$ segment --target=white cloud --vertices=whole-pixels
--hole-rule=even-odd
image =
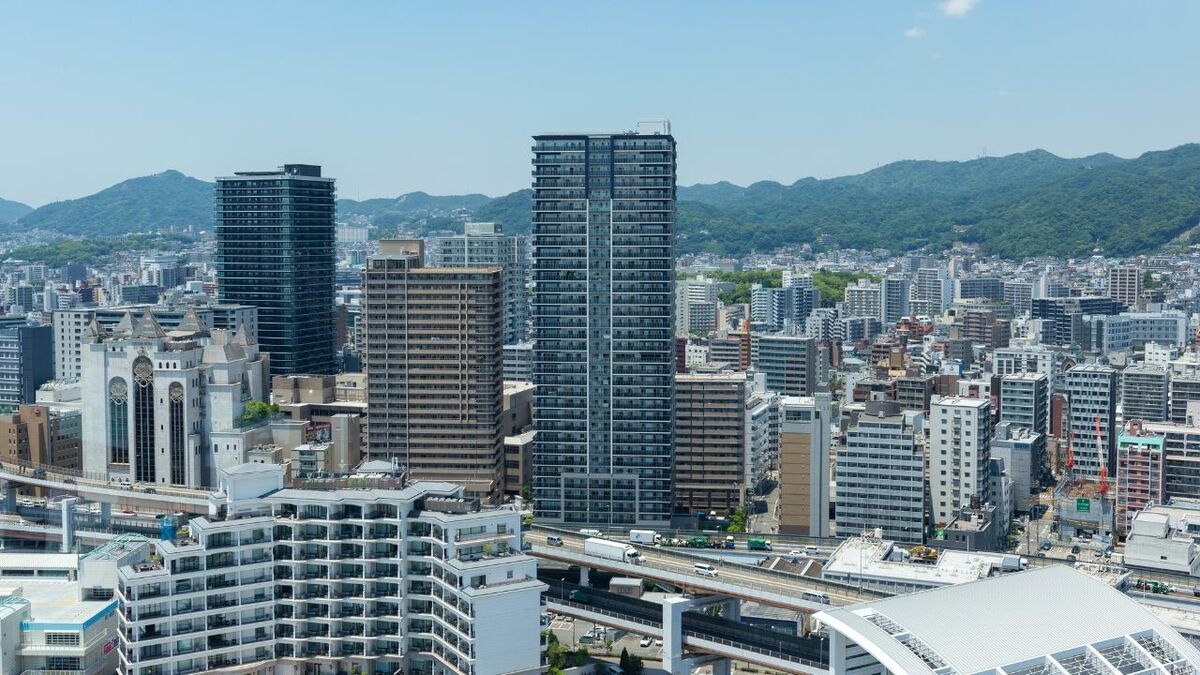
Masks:
[[[944,0],[939,3],[939,8],[943,14],[950,17],[959,18],[964,17],[978,5],[979,0]]]
[[[926,36],[926,31],[922,28],[918,26],[913,26],[904,32],[904,37],[911,39],[920,39]]]

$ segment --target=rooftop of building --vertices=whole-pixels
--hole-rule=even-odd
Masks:
[[[1064,566],[1054,566],[864,603],[818,613],[816,620],[850,638],[892,672],[927,673],[1064,672],[1073,675],[1100,672],[1189,672],[1200,666],[1200,651],[1154,614],[1123,593],[1090,576]]]
[[[937,557],[936,562],[888,559],[900,550],[893,542],[874,538],[855,537],[846,540],[835,550],[823,568],[823,574],[872,577],[899,582],[909,582],[937,586],[963,583],[987,577],[1000,568],[1004,562],[1003,554],[986,552],[944,551]]]
[[[949,406],[973,408],[982,408],[990,405],[990,399],[959,396],[934,396],[931,400],[931,406],[941,405],[942,406]],[[960,380],[960,382],[970,382],[970,380]]]

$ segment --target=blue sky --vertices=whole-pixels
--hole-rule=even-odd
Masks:
[[[1043,148],[1070,157],[1107,150],[1127,157],[1200,139],[1195,123],[1200,97],[1195,29],[1200,23],[1200,2],[970,0],[718,3],[714,2],[280,2],[110,3],[1,0],[0,22],[0,197],[38,204],[86,195],[125,178],[173,168],[205,179],[239,170],[271,168],[284,162],[320,163],[338,180],[341,197],[367,198],[408,192],[502,194],[529,184],[529,135],[545,131],[609,131],[630,128],[640,119],[670,118],[679,144],[681,183],[796,179],[857,173],[897,159],[966,159]]]

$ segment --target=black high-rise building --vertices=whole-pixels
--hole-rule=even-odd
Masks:
[[[223,302],[250,305],[258,308],[258,341],[262,350],[270,354],[271,375],[308,373],[327,374],[336,372],[334,301],[335,250],[335,179],[321,176],[320,166],[287,163],[276,171],[242,172],[217,179],[215,203],[219,295]]]

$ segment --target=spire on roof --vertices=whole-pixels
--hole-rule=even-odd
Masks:
[[[183,317],[175,330],[181,332],[187,332],[192,333],[204,331],[205,329],[198,315],[194,306],[189,305],[185,311]]]
[[[166,334],[158,323],[151,312],[148,309],[136,323],[131,337],[144,338],[161,338],[166,337]]]
[[[89,337],[100,338],[104,332],[94,314],[86,327],[87,335]]]
[[[129,334],[133,332],[133,316],[131,310],[126,310],[124,314],[113,330],[114,333]]]
[[[244,319],[240,319],[238,325],[236,333],[231,344],[238,346],[245,347],[255,345],[256,341],[250,336],[250,333],[245,323]]]

